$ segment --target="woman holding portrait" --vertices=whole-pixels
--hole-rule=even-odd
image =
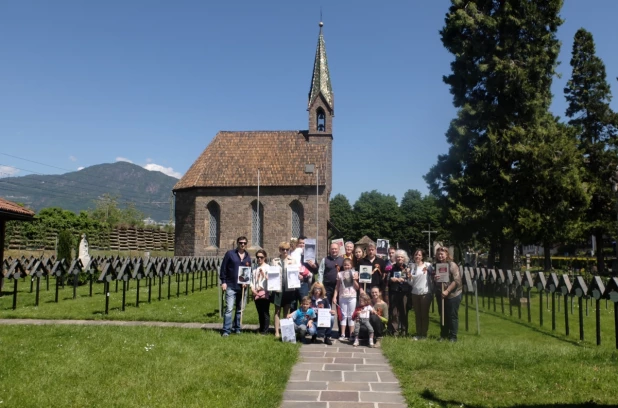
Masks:
[[[267,291],[267,276],[268,266],[266,263],[267,253],[261,249],[256,252],[257,266],[254,270],[250,286],[252,291],[253,296],[259,319],[259,333],[263,335],[267,334],[269,329],[270,319],[269,311],[270,305],[269,295]]]
[[[438,264],[448,264],[448,282],[437,282],[438,274],[434,274],[436,293],[440,293],[438,300],[438,307],[441,317],[443,312],[444,314],[444,324],[441,324],[441,331],[439,341],[448,340],[452,342],[457,342],[458,324],[458,312],[462,296],[462,281],[460,272],[457,264],[453,262],[446,247],[439,247],[436,251],[436,259]],[[442,310],[442,298],[444,302],[444,313]]]
[[[289,242],[284,241],[279,244],[279,253],[280,257],[272,260],[271,265],[277,267],[277,266],[281,268],[281,291],[277,292],[271,292],[270,297],[275,306],[275,314],[274,318],[275,322],[275,337],[280,338],[280,321],[282,308],[285,317],[289,314],[292,303],[293,303],[299,299],[299,290],[295,288],[292,289],[288,288],[287,269],[289,265],[297,264],[295,259],[289,256],[290,245]]]
[[[390,298],[389,311],[390,319],[388,325],[388,332],[392,335],[407,335],[408,331],[408,313],[407,302],[409,301],[410,285],[409,283],[410,273],[408,266],[409,258],[405,251],[400,249],[396,251],[394,255],[395,261],[389,275],[389,292]]]

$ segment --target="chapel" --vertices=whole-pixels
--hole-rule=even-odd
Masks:
[[[278,243],[302,235],[317,239],[317,257],[327,256],[327,225],[329,218],[329,204],[332,187],[332,120],[334,116],[334,95],[332,90],[321,21],[308,100],[308,129],[281,131],[220,131],[174,187],[175,203],[175,256],[202,256],[223,255],[225,251],[234,248],[236,237],[245,236],[249,239],[249,250],[265,249],[270,257],[278,257]]]

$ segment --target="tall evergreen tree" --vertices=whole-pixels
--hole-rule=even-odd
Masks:
[[[483,233],[489,235],[494,243],[499,242],[501,251],[500,261],[503,268],[512,268],[514,244],[518,233],[519,213],[527,198],[522,196],[517,183],[525,183],[527,175],[522,173],[520,163],[523,157],[518,146],[525,145],[531,133],[538,132],[547,116],[552,96],[550,91],[560,45],[555,33],[562,22],[559,15],[563,0],[452,0],[441,34],[443,45],[456,57],[451,64],[452,73],[443,79],[450,87],[455,107],[459,108],[458,116],[452,123],[446,137],[451,145],[448,155],[441,156],[425,178],[433,192],[442,195],[442,202],[447,204],[447,213],[452,220],[474,225],[482,225]]]
[[[335,236],[332,238],[344,238],[344,240],[350,240],[357,241],[359,238],[353,229],[353,214],[352,207],[347,198],[342,194],[337,194],[331,199],[329,204],[330,216],[330,220],[334,226],[338,229],[342,236]]]
[[[610,107],[611,95],[610,85],[606,80],[605,65],[595,52],[595,46],[592,34],[582,28],[575,33],[571,62],[572,75],[564,90],[568,105],[566,116],[572,119],[568,122],[577,128],[579,146],[583,153],[585,161],[584,181],[587,185],[591,200],[586,215],[586,231],[596,236],[597,248],[597,266],[600,274],[604,270],[603,247],[603,234],[615,233],[615,222],[616,217],[615,198],[610,186],[618,163],[616,151],[617,143],[617,117]]]

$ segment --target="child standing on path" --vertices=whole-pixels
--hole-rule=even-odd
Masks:
[[[352,269],[353,259],[346,258],[343,262],[343,271],[339,272],[337,278],[337,282],[333,298],[335,302],[339,294],[339,300],[338,300],[342,315],[339,327],[340,336],[339,341],[345,341],[345,331],[349,321],[350,334],[354,329],[354,321],[352,318],[352,314],[356,307],[356,301],[359,288],[358,278],[358,273]]]
[[[311,299],[309,296],[305,296],[301,302],[301,308],[287,315],[288,318],[293,318],[295,331],[302,341],[306,343],[306,339],[305,339],[307,332],[312,336],[316,334],[316,328],[313,321],[313,319],[317,316],[313,308],[311,308]]]
[[[359,344],[359,340],[358,338],[361,326],[362,325],[367,329],[369,338],[369,347],[374,348],[374,330],[370,322],[370,318],[371,314],[376,312],[375,311],[371,304],[370,296],[363,292],[360,296],[360,305],[355,311],[353,317],[358,320],[358,324],[355,325],[354,337],[354,341],[353,346],[358,348]]]

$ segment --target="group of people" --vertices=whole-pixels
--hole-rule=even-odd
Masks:
[[[415,251],[411,263],[405,250],[389,248],[387,260],[377,256],[375,243],[368,243],[366,250],[349,242],[344,243],[345,254],[340,257],[340,247],[336,242],[330,245],[328,255],[318,264],[312,260],[305,261],[303,253],[305,236],[291,242],[281,242],[279,246],[279,257],[273,259],[271,265],[281,267],[281,291],[268,291],[266,267],[267,253],[261,249],[256,252],[257,265],[254,269],[250,285],[259,318],[259,332],[267,335],[270,325],[270,303],[274,304],[274,329],[276,337],[280,337],[280,320],[282,316],[293,319],[296,332],[303,341],[308,333],[312,343],[321,338],[326,345],[331,345],[335,317],[338,321],[340,341],[349,341],[357,347],[361,338],[367,338],[370,347],[378,346],[384,333],[395,336],[408,335],[408,313],[412,308],[415,313],[416,332],[413,339],[418,340],[426,339],[429,325],[429,310],[434,295],[438,297],[438,310],[444,317],[439,340],[457,341],[458,313],[462,295],[462,282],[459,268],[451,259],[447,248],[441,247],[436,250],[436,263],[448,265],[448,278],[439,283],[432,264],[424,260],[424,252],[419,249]],[[226,253],[223,260],[220,273],[221,287],[226,294],[226,306],[222,336],[240,332],[240,321],[242,306],[242,286],[237,283],[238,267],[251,265],[250,256],[246,250],[247,237],[238,237],[237,248]],[[287,279],[287,269],[291,264],[299,269],[300,288],[289,289]],[[330,327],[317,327],[317,312],[319,308],[330,309],[331,319]],[[371,271],[371,283],[359,283],[359,271],[361,266],[369,266]],[[232,311],[235,306],[236,314],[232,320]]]

